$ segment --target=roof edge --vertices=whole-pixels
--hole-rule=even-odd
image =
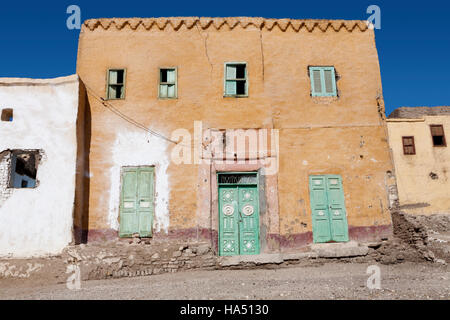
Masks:
[[[180,29],[183,25],[190,29],[197,26],[204,30],[213,27],[218,30],[225,26],[232,30],[238,26],[245,28],[250,26],[271,31],[276,27],[285,32],[289,27],[298,32],[304,28],[311,32],[317,28],[324,32],[331,29],[337,32],[343,29],[351,32],[357,29],[363,32],[371,29],[368,22],[363,20],[342,20],[320,19],[276,19],[257,17],[173,17],[147,18],[136,18],[109,18],[89,19],[84,21],[83,28],[92,31],[98,28],[106,30],[113,28],[120,30],[127,28],[135,30],[139,27],[149,30],[155,28],[162,30],[169,26],[176,31]]]
[[[77,74],[73,75],[46,79],[22,78],[0,78],[0,86],[27,85],[54,85],[67,83],[78,82],[79,78]]]

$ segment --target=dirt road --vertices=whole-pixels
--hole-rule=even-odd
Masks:
[[[368,264],[350,263],[330,263],[313,266],[299,266],[281,269],[231,270],[182,272],[174,274],[166,274],[143,277],[81,282],[81,290],[68,290],[65,284],[55,285],[40,284],[29,280],[0,280],[0,299],[162,299],[279,299],[441,299],[450,300],[450,266],[424,263],[406,263],[394,265],[380,265],[381,275],[381,290],[369,290],[366,285],[370,275],[366,273]]]

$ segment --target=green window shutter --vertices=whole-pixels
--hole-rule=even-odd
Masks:
[[[236,81],[226,81],[226,95],[236,95],[237,89],[236,91],[237,84],[236,86]]]
[[[237,67],[234,65],[226,65],[226,76],[225,74],[226,80],[226,87],[225,94],[228,95],[236,95],[237,92],[236,87],[237,89],[236,81],[233,80],[236,79],[236,71]]]
[[[313,70],[313,89],[315,93],[322,93],[322,86],[321,75],[321,71],[319,70]]]
[[[160,98],[167,98],[168,94],[168,85],[160,85]]]
[[[310,76],[311,80],[312,96],[320,97],[323,96],[337,96],[337,89],[336,84],[335,71],[334,67],[310,67]]]
[[[227,80],[232,79],[236,79],[236,72],[237,66],[235,65],[227,65],[226,68],[226,78]]]

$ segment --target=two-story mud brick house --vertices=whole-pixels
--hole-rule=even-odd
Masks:
[[[188,240],[209,239],[219,255],[237,255],[294,250],[312,242],[372,241],[387,238],[392,234],[390,185],[394,184],[386,129],[380,71],[374,33],[363,21],[327,21],[250,18],[194,18],[103,19],[86,21],[80,33],[77,72],[87,91],[85,117],[86,133],[84,141],[85,157],[78,164],[84,167],[78,179],[75,221],[77,237],[94,240],[136,236]]]

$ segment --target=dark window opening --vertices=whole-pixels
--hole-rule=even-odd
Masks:
[[[12,152],[12,156],[10,176],[10,188],[36,188],[36,181],[38,165],[40,158],[39,151],[30,151],[14,150]]]
[[[169,70],[165,69],[161,69],[160,71],[161,73],[161,77],[160,82],[164,83],[168,82],[167,79],[167,71]]]
[[[246,77],[246,65],[244,64],[240,64],[236,65],[236,78],[239,79],[245,79]]]
[[[246,82],[245,80],[243,81],[237,81],[236,84],[236,93],[239,95],[245,95],[246,93]]]
[[[441,125],[432,125],[430,126],[432,138],[434,147],[446,147],[446,141],[443,126]]]
[[[402,137],[403,147],[404,155],[415,155],[416,153],[415,148],[415,144],[414,137],[412,136],[408,137]]]
[[[1,121],[12,122],[13,120],[13,109],[7,108],[8,109],[3,109],[1,115]]]

